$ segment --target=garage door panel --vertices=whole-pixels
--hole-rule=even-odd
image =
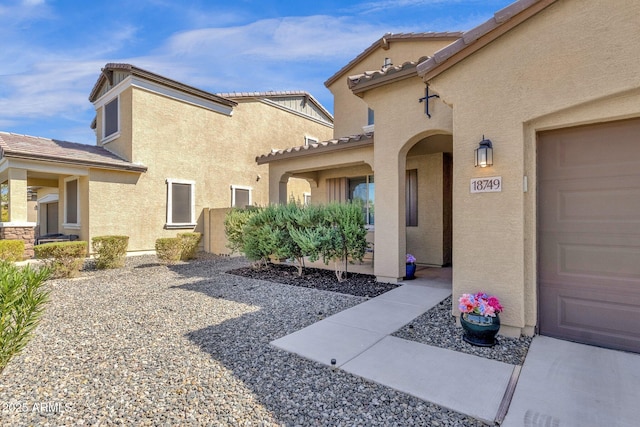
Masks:
[[[540,303],[547,307],[556,307],[553,311],[541,318],[540,327],[546,335],[597,345],[602,345],[635,352],[640,345],[640,311],[638,307],[640,301],[633,295],[628,294],[621,297],[614,297],[611,292],[604,292],[593,289],[568,291],[564,288],[547,285],[540,294]]]
[[[543,137],[549,136],[562,142],[546,148],[544,152],[539,153],[539,161],[545,164],[545,179],[559,179],[565,177],[573,178],[580,177],[607,176],[613,171],[621,175],[632,175],[637,173],[637,160],[629,156],[629,144],[640,143],[640,120],[635,119],[588,126],[563,129],[545,133]]]
[[[538,246],[539,321],[540,332],[546,335],[640,353],[640,119],[630,120],[545,132],[538,135]]]
[[[608,243],[596,234],[556,233],[548,233],[545,237],[542,233],[540,257],[540,276],[541,280],[557,281],[578,277],[583,281],[599,281],[605,279],[614,281],[619,280],[634,288],[640,289],[640,236],[632,235],[611,235]]]
[[[640,179],[634,180],[627,177],[617,177],[594,180],[574,180],[548,183],[540,193],[540,199],[546,201],[541,210],[540,227],[541,231],[573,231],[572,227],[580,231],[584,230],[588,222],[588,227],[601,227],[592,231],[640,233]]]

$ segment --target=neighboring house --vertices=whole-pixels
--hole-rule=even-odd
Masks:
[[[9,210],[11,219],[1,229],[20,227],[33,230],[35,224],[27,222],[27,189],[37,189],[40,215],[38,221],[41,234],[55,232],[79,235],[80,239],[90,241],[94,236],[119,234],[129,235],[129,251],[153,250],[156,238],[173,236],[182,231],[204,231],[204,218],[206,209],[268,204],[269,168],[255,164],[254,153],[303,143],[311,139],[324,140],[332,135],[333,117],[307,92],[274,92],[231,94],[225,97],[206,92],[128,64],[106,64],[89,97],[96,110],[96,118],[92,124],[97,136],[97,146],[92,146],[12,134],[0,133],[1,160],[0,165],[0,181],[8,183],[10,191]],[[309,190],[308,182],[298,181],[289,187],[287,194],[302,201]]]
[[[506,309],[501,316],[503,334],[514,335],[535,333],[640,353],[640,169],[640,48],[639,3],[635,0],[599,1],[557,0],[521,0],[496,13],[494,17],[439,51],[419,53],[431,57],[416,64],[404,63],[382,70],[340,78],[375,114],[375,142],[362,146],[364,138],[321,143],[313,148],[286,150],[261,156],[257,162],[270,164],[272,181],[279,181],[282,173],[326,181],[325,173],[334,165],[375,170],[375,273],[381,281],[399,281],[404,274],[404,258],[414,241],[408,226],[412,184],[407,175],[417,157],[424,163],[432,154],[441,153],[443,165],[449,164],[451,185],[439,184],[440,160],[435,166],[437,174],[417,177],[418,224],[422,223],[421,201],[429,191],[443,191],[445,200],[451,198],[453,289],[454,301],[461,293],[483,291],[499,296]],[[475,168],[474,156],[483,139],[492,141],[493,165]],[[430,118],[424,110],[425,83],[436,97],[428,101]],[[336,129],[342,126],[336,105]],[[439,228],[441,218],[434,218],[432,227]],[[313,163],[322,166],[315,172],[308,170]]]

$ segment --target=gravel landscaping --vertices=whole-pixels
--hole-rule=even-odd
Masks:
[[[450,349],[515,365],[522,365],[533,337],[510,338],[498,335],[495,347],[480,347],[469,344],[462,340],[463,331],[461,327],[456,326],[456,320],[451,314],[452,297],[449,297],[392,335],[397,337],[430,345]]]
[[[484,426],[481,422],[338,370],[334,370],[272,347],[268,343],[363,301],[366,297],[269,282],[225,273],[249,265],[242,258],[206,257],[195,261],[169,266],[158,264],[154,256],[129,257],[124,268],[106,271],[95,271],[89,268],[76,279],[50,281],[51,300],[34,338],[20,355],[13,359],[0,377],[0,424],[16,426],[104,425],[323,426],[381,425]]]

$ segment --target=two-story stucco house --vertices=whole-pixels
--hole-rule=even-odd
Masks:
[[[331,138],[333,126],[333,116],[307,92],[255,92],[218,95],[201,90],[128,64],[107,64],[103,69],[89,97],[96,109],[96,118],[92,125],[96,132],[97,144],[92,146],[0,132],[1,163],[0,180],[8,184],[10,193],[9,220],[0,229],[10,234],[22,229],[27,240],[37,225],[41,234],[58,233],[78,235],[80,239],[90,241],[93,236],[118,234],[129,235],[129,251],[153,250],[156,238],[172,236],[181,231],[204,231],[204,211],[209,208],[268,204],[269,168],[255,164],[255,153]],[[36,189],[39,202],[38,224],[27,221],[27,189]],[[309,190],[308,182],[299,180],[289,185],[288,194],[301,199]]]
[[[374,49],[377,63],[358,66],[360,56],[347,73],[327,82],[351,93],[349,103],[363,104],[375,114],[374,133],[361,133],[365,115],[350,116],[352,127],[340,123],[343,100],[336,96],[336,132],[360,133],[355,137],[330,140],[309,147],[267,152],[256,158],[259,164],[269,163],[272,201],[284,198],[286,177],[304,177],[312,183],[312,198],[363,198],[369,210],[375,205],[375,273],[379,280],[394,282],[404,277],[406,252],[414,253],[422,264],[452,264],[454,298],[465,292],[485,291],[499,297],[503,303],[502,334],[540,334],[640,353],[640,191],[640,46],[639,1],[521,0],[499,11],[488,21],[464,33],[445,47],[417,49],[411,58],[394,59],[394,42],[385,36]],[[368,192],[355,189],[375,183]],[[392,59],[392,66],[384,62],[384,54]]]

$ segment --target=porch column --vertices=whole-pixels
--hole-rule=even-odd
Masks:
[[[406,241],[404,207],[405,168],[406,158],[393,150],[393,145],[380,144],[376,141],[374,166],[375,188],[375,255],[374,272],[379,282],[396,283],[402,280],[405,274],[405,253]]]
[[[25,243],[25,249],[24,258],[33,258],[33,248],[35,237],[35,229],[36,223],[28,222],[27,183],[27,171],[23,169],[10,168],[7,170],[8,176],[8,204],[9,222],[4,222],[0,223],[0,239],[13,240],[23,240]]]
[[[8,168],[8,202],[9,222],[16,223],[26,223],[28,218],[27,199],[27,171],[24,169]]]

